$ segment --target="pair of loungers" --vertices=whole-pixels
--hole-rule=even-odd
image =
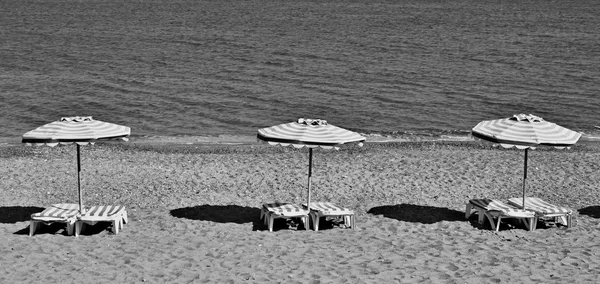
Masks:
[[[54,204],[47,208],[41,212],[32,214],[30,222],[30,231],[29,235],[32,236],[40,223],[46,224],[57,223],[62,223],[66,224],[67,235],[72,235],[79,236],[84,225],[93,225],[99,222],[112,222],[112,227],[113,233],[118,234],[119,230],[122,229],[124,224],[128,222],[127,213],[124,206],[92,206],[80,214],[78,204]]]
[[[292,203],[276,203],[263,204],[261,211],[261,218],[268,227],[269,232],[273,232],[273,224],[275,219],[284,218],[282,219],[298,218],[300,219],[305,229],[308,230],[311,222],[315,231],[318,231],[321,218],[343,218],[345,226],[348,227],[355,228],[355,216],[353,211],[347,208],[341,207],[329,202],[315,202],[310,204],[310,210],[308,210],[307,205],[300,206]]]
[[[473,212],[478,212],[478,221],[482,225],[486,216],[493,229],[498,231],[502,219],[513,218],[524,221],[526,227],[530,230],[535,230],[537,224],[540,219],[552,218],[568,227],[572,227],[572,210],[567,208],[554,205],[546,202],[539,198],[527,197],[525,200],[525,209],[523,209],[523,198],[510,198],[507,203],[498,200],[486,199],[472,199],[466,204],[465,217],[468,219]]]

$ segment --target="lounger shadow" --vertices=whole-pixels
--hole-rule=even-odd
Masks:
[[[399,204],[395,205],[388,205],[373,207],[367,213],[375,215],[382,215],[385,217],[401,221],[427,224],[431,224],[444,221],[465,221],[464,212],[459,211],[447,208],[438,207],[421,205],[407,204]]]
[[[31,214],[42,212],[45,208],[40,207],[28,206],[7,206],[5,207],[0,207],[0,223],[11,224],[11,223],[24,222],[29,221],[31,217]]]
[[[213,205],[206,204],[197,206],[180,208],[170,210],[171,216],[178,218],[184,218],[192,220],[208,221],[220,223],[234,223],[238,224],[251,223],[253,224],[253,231],[262,230],[263,226],[263,222],[257,219],[260,213],[260,209],[255,207],[251,207],[235,205]]]

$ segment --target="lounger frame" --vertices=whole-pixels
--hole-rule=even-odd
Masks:
[[[75,235],[77,238],[80,234],[82,229],[85,224],[90,225],[94,225],[99,222],[112,222],[112,230],[114,234],[118,234],[119,230],[123,230],[124,224],[128,223],[128,219],[127,212],[124,206],[119,205],[117,206],[108,206],[93,206],[86,210],[82,215],[78,217],[75,223]]]
[[[50,206],[41,212],[32,214],[31,216],[29,228],[29,236],[33,236],[40,223],[44,224],[49,225],[53,223],[64,223],[66,226],[66,231],[68,236],[73,234],[76,218],[79,212],[79,208],[77,204],[72,204],[64,203],[62,204],[54,204]]]
[[[554,205],[547,202],[539,198],[531,197],[526,197],[525,210],[527,210],[535,213],[535,223],[544,218],[552,218],[557,223],[561,223],[568,228],[573,226],[572,218],[573,210],[563,207]],[[523,208],[523,198],[510,198],[508,201],[509,204],[518,208]]]
[[[319,225],[321,217],[339,217],[343,218],[345,227],[355,229],[355,216],[354,211],[347,208],[341,207],[337,205],[330,202],[312,202],[311,205],[310,215],[314,230],[317,231],[319,230]],[[303,204],[303,207],[306,208],[306,204]]]
[[[499,231],[500,224],[503,219],[507,219],[509,218],[521,220],[529,231],[535,230],[535,215],[530,212],[520,209],[497,200],[487,199],[473,199],[466,203],[465,218],[468,219],[474,211],[478,213],[478,223],[483,225],[486,216],[491,226],[495,231]],[[493,221],[495,217],[497,220]]]
[[[309,222],[308,218],[309,212],[301,207],[295,204],[289,203],[269,203],[265,204],[261,207],[261,215],[260,217],[268,227],[269,232],[273,232],[273,224],[275,219],[283,218],[281,219],[299,218],[307,231],[309,227]]]

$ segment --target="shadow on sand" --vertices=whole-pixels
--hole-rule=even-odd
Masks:
[[[66,227],[67,226],[63,223],[54,222],[47,225],[45,224],[38,224],[33,237],[37,235],[47,234],[56,235],[60,235],[72,237],[74,235],[68,235]],[[28,226],[14,233],[16,235],[29,235],[29,224]]]
[[[44,208],[38,207],[26,206],[28,207],[18,206],[10,206],[8,207],[0,207],[0,223],[13,223],[29,221],[31,217],[30,216],[31,214],[40,212],[44,210]]]
[[[579,214],[588,216],[592,218],[596,218],[596,219],[600,218],[600,206],[587,206],[589,207],[585,207],[578,210]]]
[[[367,213],[375,215],[382,215],[385,217],[401,221],[427,224],[431,224],[443,221],[466,221],[464,212],[453,210],[446,208],[408,204],[399,204],[395,205],[388,205],[373,207]]]
[[[260,210],[259,208],[234,205],[210,205],[207,204],[191,207],[180,208],[171,210],[170,213],[173,217],[204,221],[208,221],[220,223],[234,223],[238,224],[251,223],[253,224],[253,230],[263,230],[267,228],[260,218]]]

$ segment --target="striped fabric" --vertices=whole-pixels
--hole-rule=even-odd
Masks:
[[[535,216],[534,212],[528,211],[514,207],[510,205],[500,201],[491,199],[472,199],[468,202],[476,207],[481,208],[487,211],[492,211],[501,213],[505,216],[526,217],[533,217]]]
[[[63,144],[76,143],[82,145],[94,142],[100,140],[118,138],[126,139],[130,134],[130,128],[125,126],[95,120],[91,117],[64,117],[60,120],[44,125],[26,133],[22,137],[22,142],[28,145],[40,145],[45,144],[51,146],[55,146],[59,144]]]
[[[41,212],[32,214],[31,216],[30,225],[29,236],[33,236],[39,224],[41,223],[45,224],[57,222],[58,223],[65,223],[66,227],[67,235],[73,234],[74,226],[76,222],[77,215],[79,214],[79,204],[54,204]]]
[[[332,148],[337,148],[341,145],[349,143],[360,143],[365,141],[365,138],[359,134],[327,123],[327,121],[318,119],[308,119],[300,118],[297,122],[293,122],[260,129],[259,128],[257,138],[267,142],[272,145],[279,145],[286,146],[291,145],[297,148],[308,147],[310,148],[319,147],[327,149]]]
[[[54,204],[41,212],[32,214],[31,218],[35,220],[50,221],[54,221],[67,220],[75,217],[79,212],[79,208],[78,204]]]
[[[278,203],[263,204],[263,209],[267,211],[271,214],[274,214],[280,216],[291,216],[289,217],[307,215],[309,212],[296,204],[290,203],[282,203],[276,202]]]
[[[320,215],[349,215],[354,214],[354,212],[348,208],[340,207],[332,203],[328,202],[314,202],[310,204],[311,210],[318,211]],[[303,204],[303,207],[306,208],[306,204]]]
[[[99,222],[112,222],[112,229],[114,234],[118,234],[119,230],[123,229],[123,224],[128,223],[127,213],[124,206],[119,205],[117,206],[107,205],[109,206],[93,206],[89,208],[80,216],[79,216],[75,225],[75,235],[76,237],[80,235],[82,228],[84,224],[93,225]]]
[[[532,115],[519,114],[509,118],[493,120],[483,121],[476,125],[472,130],[472,135],[478,138],[496,143],[498,143],[505,148],[516,147],[520,149],[542,145],[558,147],[567,147],[576,143],[581,136],[581,133],[573,131],[553,123],[548,122],[539,117]]]
[[[525,209],[533,211],[537,214],[543,216],[547,215],[560,214],[566,214],[564,215],[572,214],[572,210],[568,208],[558,206],[548,203],[543,200],[539,198],[529,197],[525,197]],[[512,205],[521,208],[523,207],[523,198],[511,198],[507,201]]]
[[[89,208],[85,212],[81,217],[83,219],[89,219],[108,220],[112,218],[116,214],[121,214],[125,211],[125,207],[120,205],[116,206],[109,205],[107,206],[94,206]]]

